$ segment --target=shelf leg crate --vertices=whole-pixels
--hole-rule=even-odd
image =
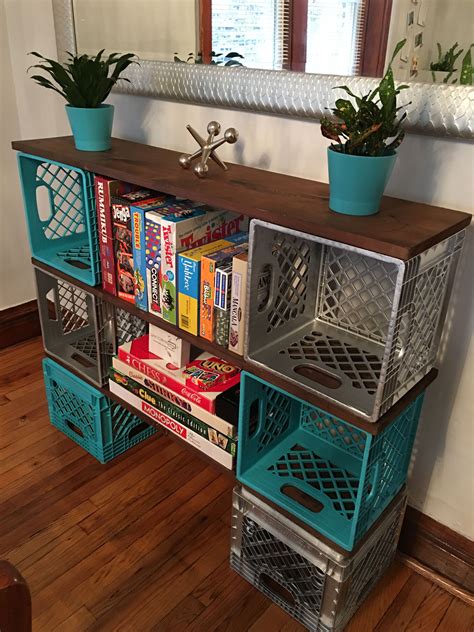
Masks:
[[[94,294],[39,268],[35,267],[38,303],[44,346],[49,355],[62,361],[99,386],[106,384],[108,380],[108,372],[113,357],[117,350],[117,346],[147,332],[147,324],[139,318],[98,298]]]
[[[341,632],[372,589],[389,567],[395,554],[406,505],[406,493],[404,488],[387,509],[378,524],[353,555],[344,555],[319,539],[316,533],[307,531],[287,519],[265,503],[244,489],[235,488],[233,496],[232,534],[230,564],[233,569],[312,632]]]
[[[249,273],[249,290],[246,357],[250,361],[341,404],[367,421],[374,422],[431,370],[435,361],[457,262],[462,247],[465,230],[460,232],[406,261],[255,220],[251,223]]]
[[[100,284],[100,271],[99,250],[94,191],[94,177],[92,173],[67,165],[19,152],[18,163],[21,182],[31,250],[35,258],[91,286]]]
[[[107,462],[156,433],[156,429],[150,426],[85,382],[53,361],[47,358],[43,360],[43,371],[51,423],[102,463]]]
[[[399,416],[377,435],[372,435],[245,372],[241,376],[241,388],[237,477],[241,483],[261,494],[300,519],[348,551],[352,550],[405,484],[424,394],[419,395]]]

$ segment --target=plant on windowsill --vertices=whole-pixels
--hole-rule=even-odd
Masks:
[[[405,38],[397,44],[385,74],[376,88],[371,92],[363,96],[357,96],[346,86],[338,86],[354,99],[355,105],[349,100],[340,98],[335,101],[336,108],[331,109],[334,117],[322,117],[321,122],[321,131],[324,136],[336,142],[328,148],[328,161],[330,192],[329,206],[331,210],[344,214],[357,215],[371,215],[378,212],[383,193],[392,171],[397,157],[396,150],[404,138],[404,132],[400,126],[406,117],[406,112],[399,117],[401,106],[397,106],[397,95],[408,86],[403,85],[396,87],[391,66],[394,59],[406,42]]]
[[[114,109],[112,105],[103,103],[109,95],[113,87],[119,80],[129,82],[129,80],[120,76],[130,64],[136,63],[134,53],[122,54],[114,53],[102,59],[103,49],[96,56],[83,55],[78,56],[68,53],[69,57],[66,63],[62,64],[54,60],[46,58],[36,52],[29,53],[43,62],[29,67],[41,70],[49,75],[51,79],[39,74],[32,75],[31,78],[42,87],[53,90],[63,96],[67,102],[66,111],[72,130],[76,148],[85,151],[104,151],[110,149]]]
[[[227,67],[236,66],[242,66],[244,65],[240,62],[236,59],[245,59],[242,55],[236,52],[222,53],[217,53],[212,50],[210,55],[211,59],[209,63],[211,65],[222,65]],[[186,61],[178,57],[178,53],[174,53],[174,61],[179,63],[198,64],[204,64],[202,52],[198,52],[197,54],[190,52],[187,57]]]

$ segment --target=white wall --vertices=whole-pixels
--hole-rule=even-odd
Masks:
[[[474,537],[473,494],[473,460],[474,436],[472,426],[473,351],[472,346],[472,324],[473,318],[471,257],[465,256],[452,304],[457,308],[450,320],[450,336],[443,355],[440,377],[428,393],[413,471],[410,482],[411,503],[442,523],[469,537]],[[326,141],[321,137],[318,123],[206,107],[166,102],[146,98],[116,95],[111,99],[116,106],[114,135],[182,151],[190,151],[195,145],[184,126],[188,123],[203,131],[209,120],[218,119],[224,127],[235,126],[240,130],[241,138],[237,145],[223,147],[221,152],[224,159],[264,169],[327,181],[326,154]],[[471,143],[410,135],[401,147],[399,160],[388,189],[388,194],[471,212],[474,194],[472,174],[474,163],[474,147]],[[21,136],[39,136],[46,133],[40,118],[50,105],[42,102],[30,116],[26,133],[22,127],[24,111],[19,111]],[[7,0],[9,21],[14,20],[16,30],[21,21],[26,31],[38,18],[33,6],[19,18],[18,2]],[[11,41],[12,58],[22,60],[25,46],[18,36]],[[57,134],[57,128],[65,126],[65,116],[60,108],[56,120],[48,123],[49,135]],[[35,44],[41,51],[49,46],[50,28],[44,24],[44,42]],[[27,81],[22,73],[17,79],[17,95],[25,94]],[[29,266],[26,255],[19,272],[27,275]],[[41,88],[35,88],[35,102],[39,103]],[[21,247],[26,253],[28,246],[24,242]]]

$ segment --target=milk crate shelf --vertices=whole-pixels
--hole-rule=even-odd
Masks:
[[[378,525],[353,555],[343,555],[319,539],[317,533],[309,533],[245,490],[236,488],[233,495],[232,537],[231,544],[231,567],[312,632],[341,632],[376,583],[388,568],[394,557],[406,504],[406,493],[403,489],[387,510]]]
[[[43,371],[51,423],[102,463],[107,462],[154,434],[156,430],[85,382],[49,358],[43,360]]]
[[[126,342],[147,332],[147,323],[125,310],[111,304],[92,293],[48,272],[35,267],[35,273],[39,311],[44,344],[45,349],[49,354],[65,363],[98,386],[103,386],[107,381],[112,358],[117,349],[117,345]]]
[[[250,286],[249,295],[258,298],[249,302],[247,359],[328,398],[359,414],[368,421],[374,422],[431,370],[434,364],[458,258],[463,243],[464,231],[459,232],[406,262],[369,251],[254,220],[251,227]]]
[[[93,174],[81,169],[35,156],[19,153],[18,162],[31,249],[34,257],[92,286],[100,282],[100,272],[98,238],[96,220]]]
[[[241,388],[237,477],[242,484],[270,499],[345,549],[351,551],[400,490],[404,486],[424,395],[419,396],[390,424],[379,435],[374,436],[245,372],[241,379]]]

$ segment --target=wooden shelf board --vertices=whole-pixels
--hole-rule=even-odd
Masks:
[[[140,318],[188,341],[194,346],[217,356],[234,364],[240,368],[249,372],[309,403],[322,409],[368,432],[373,435],[377,435],[401,413],[417,395],[424,391],[437,377],[438,371],[433,369],[375,423],[370,423],[342,406],[327,400],[323,397],[262,367],[256,366],[225,348],[201,338],[188,333],[162,319],[140,309],[133,304],[108,293],[98,286],[89,286],[52,267],[32,258],[33,265],[62,279],[105,301],[123,309]]]
[[[75,149],[72,137],[59,137],[34,140],[14,141],[11,146],[17,150],[153,189],[230,210],[273,223],[405,260],[416,255],[469,225],[472,216],[466,213],[384,196],[380,213],[367,217],[357,217],[333,213],[328,206],[328,185],[318,182],[238,165],[231,165],[227,172],[211,168],[207,179],[199,179],[190,171],[183,170],[178,164],[179,152],[114,138],[111,150],[106,152],[84,152]]]

